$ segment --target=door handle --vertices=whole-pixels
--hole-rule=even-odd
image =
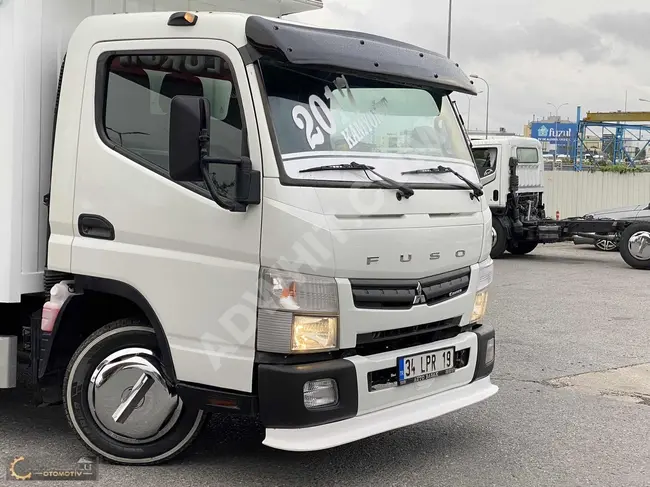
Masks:
[[[115,231],[113,225],[106,219],[100,215],[88,214],[81,214],[78,219],[78,227],[80,235],[89,238],[108,240],[115,240]]]

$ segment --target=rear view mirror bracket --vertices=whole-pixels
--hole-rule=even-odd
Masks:
[[[233,212],[245,212],[248,205],[253,204],[260,204],[261,200],[261,177],[260,172],[252,169],[252,161],[247,157],[242,157],[239,159],[224,159],[205,157],[201,159],[201,170],[204,180],[213,199],[223,207]],[[216,186],[209,173],[209,164],[232,165],[236,166],[235,189],[235,200],[225,198],[219,194]]]

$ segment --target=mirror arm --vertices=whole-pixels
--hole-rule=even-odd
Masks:
[[[207,164],[204,161],[201,165],[201,171],[205,182],[212,197],[219,205],[228,210],[234,212],[246,212],[246,206],[223,197],[219,194],[216,186],[212,180],[209,173]]]
[[[209,186],[214,184],[211,179],[206,179],[208,174],[207,167],[210,164],[216,164],[232,166],[236,166],[237,170],[235,184],[236,200],[226,200],[222,197],[218,198],[220,203],[226,201],[229,203],[223,203],[223,207],[229,207],[230,211],[235,211],[237,212],[246,211],[246,206],[252,204],[260,204],[260,192],[261,180],[259,171],[253,170],[251,160],[247,157],[242,157],[238,159],[228,159],[205,157],[202,160],[202,171],[212,197],[215,198],[213,191]]]
[[[208,156],[202,158],[202,162],[205,164],[214,164],[231,165],[240,166],[242,163],[242,158],[234,159],[229,159],[206,157]]]
[[[260,204],[260,191],[261,183],[260,172],[252,169],[252,161],[247,157],[241,157],[236,159],[226,158],[214,158],[209,156],[209,151],[210,135],[207,129],[202,129],[199,138],[201,163],[201,172],[204,180],[212,197],[219,205],[228,210],[234,212],[246,212],[247,205],[252,204]],[[235,200],[225,198],[218,194],[217,188],[210,176],[208,168],[210,164],[216,164],[230,166],[236,166],[235,187]]]
[[[215,202],[225,209],[234,212],[246,212],[246,205],[230,200],[219,195],[217,188],[209,174],[208,165],[212,163],[217,163],[231,165],[239,165],[242,161],[234,159],[222,159],[209,157],[209,148],[210,136],[207,129],[203,129],[199,136],[199,141],[201,149],[201,172],[210,194]]]

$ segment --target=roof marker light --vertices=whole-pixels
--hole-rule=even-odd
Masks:
[[[170,17],[168,21],[168,26],[194,26],[198,20],[198,16],[190,12],[174,12]]]

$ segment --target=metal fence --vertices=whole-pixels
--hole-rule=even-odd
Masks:
[[[615,173],[563,170],[546,170],[545,175],[545,187],[546,215],[553,218],[558,210],[562,218],[576,216],[581,216],[589,212],[612,208],[650,203],[650,172],[621,174]]]

